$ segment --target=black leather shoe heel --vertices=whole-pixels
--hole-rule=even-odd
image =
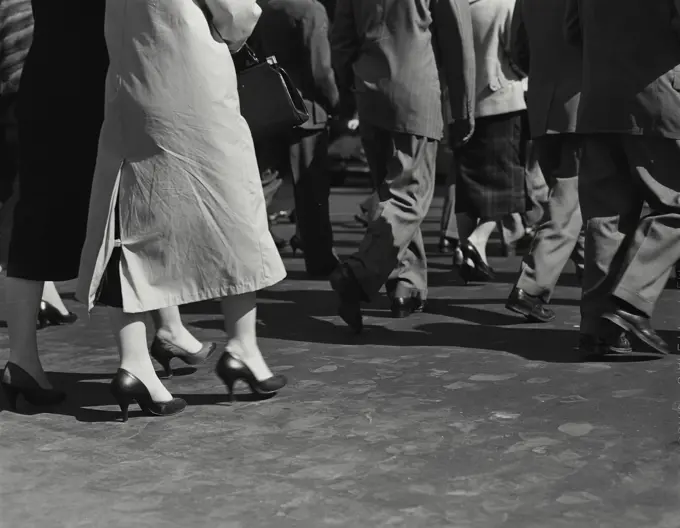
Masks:
[[[8,363],[3,371],[0,381],[0,386],[7,400],[9,409],[16,412],[18,396],[22,395],[29,404],[39,407],[45,407],[58,405],[66,399],[66,393],[55,389],[45,389],[41,387],[36,380],[20,367],[14,364]]]
[[[553,310],[546,306],[541,297],[533,296],[518,288],[513,288],[505,307],[509,310],[522,315],[531,322],[540,322],[545,323],[553,321],[556,316]]]
[[[228,395],[228,400],[233,403],[234,395],[234,386],[237,381],[241,380],[248,384],[253,394],[266,395],[276,393],[287,384],[287,378],[283,375],[274,375],[264,380],[257,380],[250,368],[242,361],[236,358],[230,352],[224,352],[217,364],[215,372],[225,385]]]
[[[173,374],[172,369],[170,364],[173,358],[177,358],[189,365],[198,365],[206,362],[216,349],[216,343],[210,343],[204,344],[200,351],[196,353],[191,353],[181,348],[166,340],[156,336],[150,348],[150,354],[164,369],[166,378],[171,378]]]
[[[670,354],[670,349],[666,342],[661,338],[651,326],[650,319],[645,316],[633,314],[622,309],[618,309],[613,312],[603,315],[603,318],[613,323],[625,331],[634,335],[643,342],[661,354],[666,355]]]
[[[119,369],[110,386],[110,390],[113,396],[120,407],[122,414],[122,421],[127,423],[128,417],[128,408],[131,403],[136,402],[145,413],[154,416],[169,416],[177,414],[183,411],[187,405],[183,399],[179,398],[175,398],[166,402],[158,402],[154,401],[145,385],[134,375],[123,369]]]
[[[41,301],[37,319],[37,328],[40,329],[50,326],[68,325],[76,322],[78,318],[76,314],[70,312],[66,315],[63,314],[52,305],[45,301]]]

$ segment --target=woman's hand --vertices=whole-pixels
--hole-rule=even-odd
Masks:
[[[212,16],[212,24],[222,40],[226,43],[232,53],[238,52],[244,45],[254,29],[261,14],[261,10],[255,0],[205,0],[205,3]]]

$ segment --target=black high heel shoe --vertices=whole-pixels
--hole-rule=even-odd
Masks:
[[[156,336],[150,348],[150,356],[154,359],[164,368],[166,378],[172,378],[173,372],[170,364],[173,358],[177,358],[189,365],[199,365],[206,362],[216,349],[216,342],[204,344],[200,351],[196,353],[191,353],[169,341]]]
[[[128,422],[128,408],[130,404],[136,401],[142,410],[149,415],[158,416],[169,416],[177,414],[183,411],[187,405],[186,401],[180,398],[174,398],[167,402],[155,402],[152,398],[146,386],[134,375],[123,369],[118,369],[117,373],[111,382],[110,387],[110,391],[121,409],[123,422]]]
[[[460,274],[465,283],[472,282],[487,282],[492,280],[495,276],[495,272],[488,264],[484,262],[481,256],[475,247],[468,241],[461,247],[463,255],[463,261],[460,267]],[[468,264],[468,260],[472,261],[473,265]]]
[[[262,395],[274,394],[287,384],[287,378],[283,375],[276,375],[261,381],[257,380],[251,369],[244,362],[225,351],[216,366],[216,374],[223,382],[227,389],[229,402],[233,402],[233,388],[237,380],[241,380],[248,384],[252,393]]]
[[[0,380],[0,386],[6,397],[10,410],[16,412],[18,395],[22,395],[27,402],[35,406],[45,407],[57,405],[61,403],[66,399],[66,393],[55,389],[45,389],[41,387],[36,380],[23,369],[15,364],[7,363]]]
[[[290,240],[289,243],[293,252],[293,256],[296,256],[298,250],[302,253],[304,253],[304,247],[303,243],[301,239],[298,235],[294,235]]]
[[[37,319],[37,328],[40,329],[50,326],[55,326],[72,324],[76,322],[78,318],[76,314],[70,312],[66,315],[63,314],[52,305],[45,301],[41,301]]]

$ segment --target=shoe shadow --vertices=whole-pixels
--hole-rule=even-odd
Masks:
[[[121,421],[121,413],[110,393],[108,380],[113,376],[109,373],[82,373],[48,372],[48,376],[55,387],[67,393],[67,399],[58,406],[50,407],[40,407],[34,406],[24,401],[21,395],[18,401],[17,412],[21,414],[31,416],[43,414],[51,414],[71,417],[80,422],[89,423],[96,423]],[[226,391],[218,394],[177,393],[173,391],[173,396],[184,399],[190,407],[214,405],[231,406]],[[239,392],[234,394],[233,403],[249,403],[266,401],[275,397],[276,393],[263,395],[250,393]],[[130,409],[129,418],[140,417],[150,417],[133,403]],[[174,370],[174,375],[177,376],[179,370],[184,370],[184,376],[196,371],[192,368]],[[10,412],[4,402],[0,410]],[[111,409],[100,409],[96,407],[111,407]]]
[[[267,290],[259,293],[258,318],[261,322],[257,330],[261,337],[280,340],[335,345],[413,347],[455,347],[512,354],[528,360],[556,363],[585,362],[577,349],[578,331],[551,325],[527,324],[522,317],[483,310],[473,305],[504,304],[507,299],[429,299],[426,312],[455,319],[451,321],[420,324],[403,330],[367,323],[362,334],[354,335],[337,317],[335,293],[327,290],[308,289],[292,291]],[[617,363],[659,360],[659,355],[635,354],[605,356],[602,360]],[[364,309],[364,316],[389,317],[389,304],[384,298]],[[207,329],[221,329],[221,320],[200,319],[192,321],[191,325]],[[669,342],[676,337],[671,332],[666,338]],[[568,301],[563,304],[577,304],[579,301]],[[201,313],[195,306],[194,314]]]

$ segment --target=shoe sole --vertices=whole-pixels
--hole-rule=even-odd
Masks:
[[[616,314],[606,314],[602,316],[604,318],[626,331],[631,333],[637,337],[641,341],[662,355],[668,355],[671,353],[664,342],[664,346],[660,346],[648,339],[638,331],[636,327]]]
[[[508,310],[524,316],[528,320],[531,322],[547,323],[552,322],[557,317],[554,313],[552,317],[545,319],[538,318],[529,311],[517,306],[507,303],[505,306]]]
[[[633,353],[633,349],[632,347],[622,348],[609,345],[601,345],[606,354],[629,354]]]

